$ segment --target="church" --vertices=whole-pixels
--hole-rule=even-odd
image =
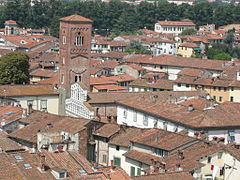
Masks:
[[[60,30],[59,35],[60,51],[59,74],[59,88],[62,95],[62,103],[65,114],[70,116],[83,118],[92,119],[94,115],[94,111],[92,107],[87,103],[87,95],[90,89],[90,78],[91,42],[92,20],[86,18],[79,15],[71,15],[71,16],[60,18]]]

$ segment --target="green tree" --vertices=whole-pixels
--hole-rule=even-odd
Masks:
[[[126,48],[125,52],[133,53],[138,54],[151,54],[151,50],[150,52],[146,47],[142,46],[140,42],[138,41],[131,41],[129,46],[127,47]]]
[[[182,35],[192,35],[197,33],[197,30],[192,28],[188,28],[184,30],[183,30],[181,34]]]
[[[12,84],[10,83],[18,84],[29,83],[29,70],[28,72],[29,66],[29,58],[26,53],[18,51],[14,51],[16,52],[12,52],[5,55],[0,58],[0,84]]]
[[[229,54],[225,53],[220,53],[215,55],[214,54],[213,59],[220,60],[226,60],[230,61],[232,58]]]

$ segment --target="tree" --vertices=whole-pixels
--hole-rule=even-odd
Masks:
[[[230,61],[232,57],[228,54],[226,53],[220,53],[215,55],[214,54],[213,59],[222,60],[226,60]]]
[[[130,46],[126,47],[126,50],[125,51],[130,53],[143,54],[151,54],[151,50],[150,52],[146,47],[142,46],[140,42],[136,41],[131,41],[130,44]]]
[[[184,29],[181,34],[182,35],[192,35],[197,33],[197,31],[195,29],[191,28],[186,28],[188,29]]]
[[[29,70],[28,72],[29,66],[29,58],[26,53],[18,51],[14,51],[16,52],[12,52],[5,55],[0,58],[0,84],[10,84],[12,83],[16,84],[20,84],[29,83]]]

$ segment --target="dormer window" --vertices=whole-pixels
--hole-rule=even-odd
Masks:
[[[27,42],[23,40],[22,41],[21,39],[20,44],[26,44]]]
[[[56,170],[52,169],[51,173],[53,174],[56,179],[61,179],[69,177],[68,176],[68,174],[66,170],[64,169],[60,170]]]

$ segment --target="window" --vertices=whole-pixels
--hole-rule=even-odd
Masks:
[[[81,77],[82,76],[79,75],[75,76],[75,82],[81,82]]]
[[[216,100],[216,96],[213,96],[213,100]]]
[[[124,110],[123,112],[123,116],[126,120],[127,116],[127,110]]]
[[[221,91],[221,87],[218,87],[218,90]]]
[[[231,103],[232,102],[234,101],[234,97],[232,95],[230,98]]]
[[[186,87],[189,88],[191,86],[188,84],[186,84]]]
[[[155,154],[162,157],[164,156],[164,151],[163,150],[154,148],[154,154]]]
[[[219,102],[222,102],[222,96],[219,96]]]
[[[235,141],[235,131],[233,130],[229,130],[228,133],[228,141],[233,142]]]
[[[62,171],[60,171],[59,174],[59,178],[66,178],[66,171],[64,170]]]
[[[225,93],[227,90],[227,88],[225,86],[224,89]]]
[[[80,36],[76,36],[75,39],[75,45],[78,46],[82,46],[84,41],[84,37]]]
[[[181,83],[178,83],[177,86],[180,87],[181,87]]]
[[[130,169],[130,176],[135,176],[135,167],[131,166]]]
[[[102,163],[106,163],[107,161],[107,157],[108,156],[104,155],[102,157]]]
[[[216,87],[213,87],[213,90],[216,91]]]
[[[141,175],[141,168],[137,168],[137,175]]]
[[[117,166],[121,166],[121,158],[115,157],[114,158],[114,165]]]
[[[47,100],[41,100],[40,105],[40,110],[47,110]]]
[[[23,164],[26,169],[28,169],[32,168],[30,164],[26,163]]]
[[[208,163],[211,163],[211,157],[208,157]]]
[[[231,91],[234,91],[234,87],[231,87]]]
[[[116,150],[119,151],[120,150],[120,146],[116,145]]]
[[[148,117],[149,116],[145,115],[143,117],[143,125],[148,126]]]
[[[66,44],[66,36],[63,36],[63,40],[62,38],[63,44]]]
[[[133,121],[136,122],[137,120],[137,112],[135,112],[137,111],[133,112]]]
[[[223,154],[223,152],[218,152],[217,156],[218,154],[218,159],[221,159]]]
[[[166,130],[167,130],[167,127],[168,123],[167,122],[163,122],[163,129]]]

